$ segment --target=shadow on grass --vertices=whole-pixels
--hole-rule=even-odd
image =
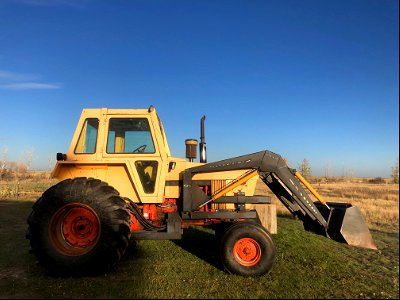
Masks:
[[[185,250],[218,269],[222,271],[224,270],[223,266],[220,263],[218,257],[218,246],[213,233],[205,231],[204,229],[200,229],[195,227],[191,227],[184,230],[183,236],[181,240],[173,240],[174,244],[175,244]]]
[[[97,278],[102,276],[107,273],[115,272],[118,268],[118,264],[108,270],[96,269],[84,269],[78,274],[60,273],[56,271],[47,269],[37,262],[37,257],[30,251],[31,247],[30,242],[26,235],[28,227],[27,219],[32,211],[32,207],[36,200],[22,200],[0,199],[0,243],[2,246],[0,250],[0,270],[6,269],[10,269],[9,265],[13,265],[12,269],[30,276],[41,276],[50,277],[54,279],[71,278]],[[126,252],[134,256],[138,253],[135,248],[134,241],[128,247]],[[2,274],[0,273],[0,279]]]
[[[219,258],[219,246],[214,234],[214,230],[209,227],[192,226],[189,228],[184,230],[183,236],[181,240],[173,240],[173,243],[181,248],[186,251],[192,254],[221,271],[224,271],[224,268]],[[284,214],[282,218],[294,220],[296,218],[292,215]]]

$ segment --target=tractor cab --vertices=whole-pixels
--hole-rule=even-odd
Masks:
[[[81,176],[98,178],[113,183],[122,194],[139,202],[159,202],[164,193],[165,179],[171,155],[162,124],[153,106],[148,109],[83,109],[67,154],[57,153],[57,163],[52,176],[61,180],[68,178]],[[132,182],[141,184],[132,184]]]

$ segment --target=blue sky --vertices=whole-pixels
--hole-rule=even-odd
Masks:
[[[27,151],[33,152],[32,169],[47,169],[49,157],[55,157],[56,151],[66,153],[82,108],[146,108],[153,104],[163,121],[172,154],[179,157],[185,157],[185,138],[200,138],[200,117],[206,115],[205,130],[208,162],[269,149],[287,158],[290,166],[294,168],[305,158],[309,161],[313,175],[323,175],[327,168],[331,175],[352,175],[370,177],[388,177],[399,156],[399,11],[398,0],[317,0],[214,1],[200,0],[173,1],[169,0],[108,0],[0,0],[0,155],[6,153],[9,160],[22,160]]]

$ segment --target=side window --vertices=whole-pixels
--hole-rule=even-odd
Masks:
[[[147,118],[114,118],[110,119],[109,126],[107,146],[107,153],[113,154],[114,153],[154,153],[155,151],[154,144],[152,138],[149,124]]]
[[[154,193],[155,186],[157,175],[158,162],[156,161],[135,161],[135,166],[137,170],[145,193]]]
[[[78,140],[77,144],[75,148],[75,153],[78,154],[91,154],[95,153],[96,149],[96,144],[99,124],[99,120],[94,118],[89,118],[91,119],[86,119]]]

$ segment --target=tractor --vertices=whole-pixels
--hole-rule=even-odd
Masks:
[[[178,158],[171,155],[163,125],[154,107],[145,109],[111,109],[107,108],[83,109],[67,153],[57,153],[57,162],[51,175],[59,182],[48,188],[34,204],[27,220],[28,225],[26,237],[39,264],[52,274],[81,275],[90,272],[108,272],[116,267],[129,245],[141,240],[176,240],[182,238],[184,230],[194,226],[209,226],[215,230],[216,250],[220,264],[226,272],[243,276],[260,276],[269,272],[274,265],[277,251],[270,228],[266,224],[276,221],[276,210],[270,209],[262,217],[256,207],[272,207],[271,197],[264,195],[254,195],[257,182],[260,178],[292,214],[303,222],[304,229],[352,246],[377,249],[359,209],[348,203],[326,202],[295,169],[290,168],[282,156],[266,150],[208,163],[204,130],[205,115],[200,119],[200,142],[192,138],[185,140],[186,158]],[[196,161],[199,148],[199,162]]]

